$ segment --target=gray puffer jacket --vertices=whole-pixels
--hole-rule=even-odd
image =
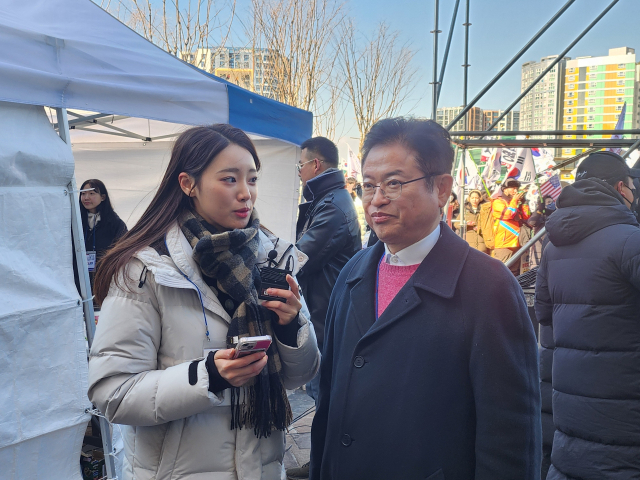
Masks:
[[[202,278],[200,271],[191,256],[192,249],[176,223],[166,236],[166,245],[170,256],[160,255],[152,247],[141,250],[128,265],[127,288],[118,288],[113,284],[103,304],[89,363],[89,398],[111,422],[122,425],[125,448],[123,479],[238,480],[280,480],[285,443],[283,431],[273,431],[269,438],[257,439],[252,429],[230,430],[230,391],[226,390],[217,395],[208,391],[209,379],[204,362],[199,362],[197,383],[190,386],[188,369],[191,362],[203,358],[203,348],[226,348],[226,338],[230,317]],[[320,361],[315,335],[303,306],[296,348],[289,347],[276,340],[282,364],[284,386],[289,389],[303,385],[315,375]],[[264,261],[275,240],[269,233],[261,232],[260,261]],[[307,256],[293,248],[295,274],[305,262]],[[206,313],[211,341],[206,341],[203,307]],[[281,256],[289,245],[281,239],[276,249]],[[140,279],[147,267],[146,280],[140,287]],[[202,294],[202,303],[194,283]]]

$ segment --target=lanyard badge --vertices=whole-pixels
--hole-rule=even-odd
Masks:
[[[89,272],[93,272],[95,271],[96,263],[96,252],[94,251],[87,251],[86,254],[87,263]]]

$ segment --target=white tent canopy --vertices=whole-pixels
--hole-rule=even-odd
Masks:
[[[79,450],[86,421],[86,354],[82,320],[82,304],[74,287],[71,259],[71,209],[77,198],[67,185],[73,185],[74,162],[69,147],[53,131],[42,106],[81,110],[145,119],[182,126],[221,122],[231,124],[256,135],[259,150],[264,141],[265,157],[262,198],[266,206],[280,207],[279,216],[287,219],[290,233],[295,211],[297,179],[293,165],[299,152],[298,145],[311,135],[312,114],[259,96],[204,73],[167,54],[120,23],[89,0],[5,0],[0,3],[0,201],[0,321],[0,459],[0,479],[79,479]],[[78,142],[77,152],[97,152],[96,144]]]

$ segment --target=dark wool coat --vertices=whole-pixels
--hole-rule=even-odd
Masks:
[[[555,344],[553,359],[553,418],[556,427],[548,479],[640,479],[640,229],[635,217],[624,204],[621,196],[610,185],[595,179],[585,179],[564,188],[557,202],[559,208],[547,221],[550,242],[544,251],[536,285],[536,313],[541,325],[552,325]]]
[[[357,254],[343,269],[332,295],[327,316],[326,335],[321,370],[319,404],[312,427],[311,480],[531,480],[539,478],[541,449],[540,403],[536,341],[522,291],[514,277],[503,264],[470,247],[441,222],[441,235],[433,249],[376,322],[374,313],[377,267],[385,248],[382,242]]]
[[[319,345],[323,345],[325,318],[331,293],[340,272],[346,263],[362,248],[360,228],[353,200],[345,187],[344,173],[336,169],[331,169],[308,181],[303,192],[308,202],[300,205],[296,231],[296,247],[310,258],[297,276],[309,310]]]

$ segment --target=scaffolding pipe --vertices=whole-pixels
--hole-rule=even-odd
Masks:
[[[640,139],[638,139],[622,156],[623,159],[626,159],[630,154],[640,146]],[[634,168],[636,168],[635,165]]]
[[[518,261],[523,254],[527,252],[530,247],[543,237],[546,232],[546,228],[544,227],[537,233],[523,246],[510,258],[505,263],[505,267],[509,268],[517,261]]]
[[[507,148],[512,147],[528,147],[547,146],[551,148],[559,148],[571,146],[579,147],[594,147],[599,146],[602,148],[617,147],[629,147],[633,145],[636,139],[546,139],[542,140],[532,139],[522,139],[474,140],[464,140],[452,139],[451,142],[462,147],[503,147]]]
[[[555,22],[576,0],[569,0],[532,38],[507,64],[481,91],[461,112],[445,129],[450,130],[484,95],[526,52]]]
[[[560,62],[571,49],[608,13],[620,0],[613,0],[611,4],[568,46],[563,52],[559,54],[555,60],[525,89],[517,98],[487,129],[487,131],[491,131],[518,103],[523,99],[548,72]]]
[[[435,0],[434,3],[435,10],[434,11],[434,30],[430,33],[434,33],[433,56],[433,71],[432,94],[432,112],[431,119],[435,121],[436,117],[438,89],[438,34],[440,33],[438,24],[439,16],[439,0]]]
[[[542,136],[585,135],[640,135],[640,129],[629,129],[625,130],[551,130],[535,131],[531,130],[509,131],[460,131],[452,132],[452,135],[456,137],[473,137],[496,136],[516,136],[520,135],[529,136]]]
[[[446,46],[444,54],[438,82],[438,87],[436,101],[436,113],[437,111],[437,106],[439,102],[443,81],[444,76],[448,59],[450,47],[455,26],[455,22],[457,15],[460,0],[456,0],[453,13]]]
[[[466,0],[466,7],[465,22],[463,25],[465,28],[465,39],[464,60],[463,69],[464,67],[463,90],[463,107],[467,107],[468,97],[467,99],[468,91],[468,70],[469,66],[468,60],[469,38],[469,28],[472,24],[469,22],[470,16],[470,0]],[[447,130],[451,129],[447,126]]]

